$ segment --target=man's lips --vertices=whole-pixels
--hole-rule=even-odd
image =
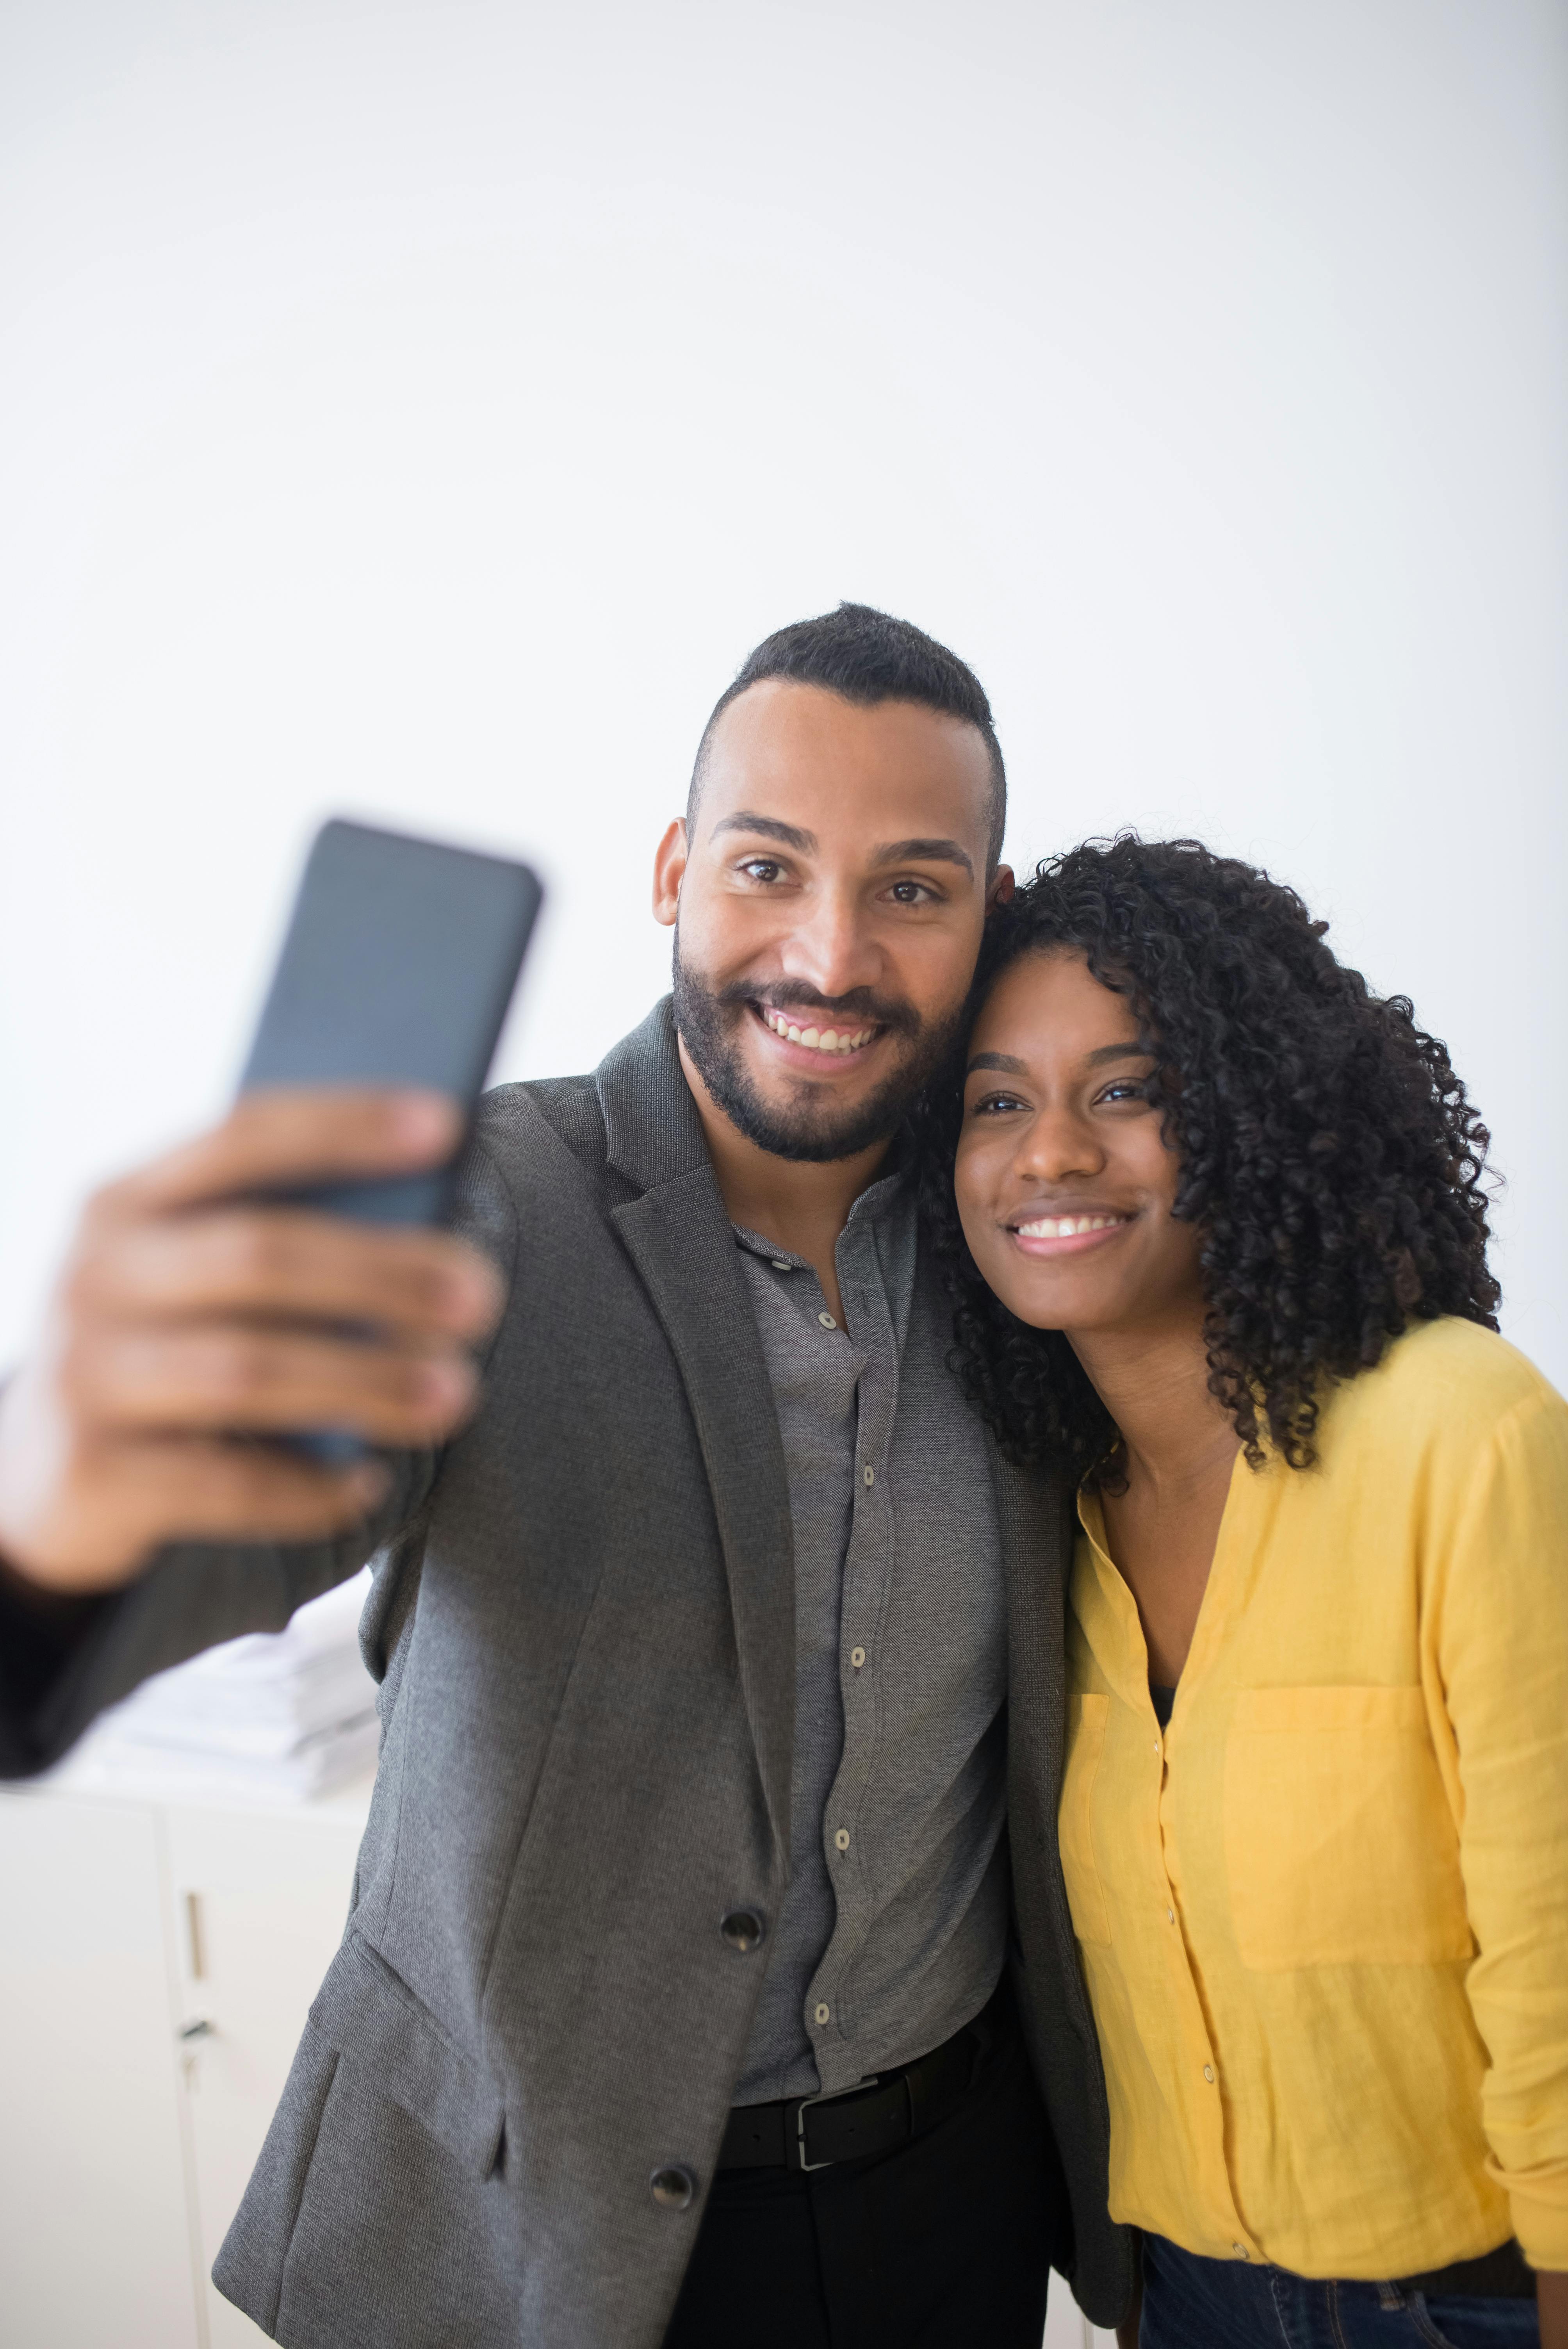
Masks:
[[[1084,1253],[1113,1242],[1130,1226],[1134,1217],[1128,1212],[1110,1210],[1086,1210],[1073,1214],[1028,1216],[1006,1226],[1010,1237],[1021,1253],[1040,1258]]]
[[[833,1025],[825,1015],[778,1008],[753,1000],[750,1009],[774,1049],[783,1053],[790,1063],[817,1073],[859,1061],[874,1044],[884,1030],[879,1023],[862,1020]]]

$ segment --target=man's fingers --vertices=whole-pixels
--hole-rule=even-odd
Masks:
[[[131,1527],[147,1555],[169,1539],[300,1542],[330,1538],[363,1522],[386,1496],[389,1472],[378,1460],[332,1469],[317,1466],[278,1448],[200,1438],[169,1438],[101,1446],[85,1481],[69,1578],[41,1576],[78,1592],[118,1587],[127,1579],[126,1536]]]
[[[399,1174],[440,1164],[452,1154],[461,1136],[461,1117],[457,1102],[439,1093],[407,1089],[262,1088],[242,1096],[222,1123],[99,1194],[98,1210],[108,1215],[160,1213],[253,1192],[329,1180]]]
[[[197,1440],[151,1447],[145,1465],[157,1474],[165,1507],[178,1490],[177,1523],[191,1526],[193,1538],[314,1539],[345,1530],[364,1519],[386,1495],[388,1478],[385,1465],[374,1460],[335,1470],[315,1466],[283,1451]]]
[[[493,1266],[474,1248],[444,1234],[366,1226],[304,1209],[236,1207],[134,1223],[79,1264],[76,1277],[77,1296],[111,1317],[169,1319],[233,1312],[372,1325],[412,1335],[478,1339],[491,1327],[502,1305],[502,1284]]]
[[[416,1446],[442,1438],[469,1411],[477,1392],[477,1373],[467,1357],[454,1350],[421,1351],[288,1330],[237,1326],[210,1330],[175,1327],[161,1331],[132,1327],[104,1331],[81,1377],[93,1423],[108,1435],[180,1431],[282,1433],[323,1428],[349,1431],[387,1446]]]

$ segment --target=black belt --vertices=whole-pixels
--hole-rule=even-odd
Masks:
[[[772,2167],[805,2171],[890,2152],[923,2135],[953,2112],[969,2088],[995,2034],[994,2004],[929,2054],[850,2089],[732,2108],[717,2160],[719,2169]]]
[[[1396,2280],[1403,2290],[1418,2292],[1427,2297],[1535,2297],[1535,2278],[1516,2240],[1511,2240],[1489,2253],[1469,2261],[1456,2262],[1441,2270]]]

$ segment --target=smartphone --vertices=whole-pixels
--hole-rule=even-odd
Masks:
[[[488,1072],[541,904],[542,884],[527,864],[335,819],[321,828],[310,850],[278,963],[241,1081],[242,1092],[262,1086],[329,1084],[417,1086],[455,1097],[470,1119]],[[438,1224],[450,1209],[453,1164],[426,1174],[312,1186],[292,1195],[358,1220],[402,1224]]]
[[[311,848],[275,971],[241,1081],[241,1092],[271,1085],[366,1084],[430,1088],[457,1099],[470,1122],[497,1044],[542,900],[542,884],[526,864],[335,819],[324,825]],[[459,1145],[448,1165],[410,1175],[303,1186],[287,1196],[363,1222],[424,1225],[440,1223],[449,1211]],[[369,1447],[353,1433],[325,1428],[284,1438],[290,1448],[324,1465],[338,1467],[364,1455]]]

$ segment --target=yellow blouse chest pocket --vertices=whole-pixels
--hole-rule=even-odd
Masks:
[[[1108,1905],[1094,1853],[1092,1825],[1093,1792],[1104,1749],[1109,1713],[1109,1697],[1093,1693],[1068,1697],[1065,1771],[1058,1829],[1062,1864],[1075,1933],[1084,1943],[1107,1944],[1110,1940]]]
[[[1447,1802],[1418,1687],[1338,1687],[1258,1689],[1240,1693],[1225,1753],[1222,1803],[1225,1864],[1239,1956],[1246,1967],[1264,1971],[1339,1964],[1436,1964],[1472,1955],[1455,1822]]]

